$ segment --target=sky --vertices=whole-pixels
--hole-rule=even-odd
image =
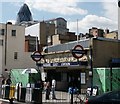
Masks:
[[[118,5],[117,0],[17,0],[17,3],[16,0],[1,0],[0,3],[0,23],[5,23],[9,21],[13,23],[15,23],[17,17],[17,13],[19,12],[21,6],[25,3],[29,6],[31,12],[34,20],[39,20],[39,21],[51,19],[60,17],[64,18],[67,22],[67,28],[68,28],[70,32],[83,33],[88,33],[90,28],[95,27],[99,28],[100,29],[108,29],[111,31],[118,30]]]

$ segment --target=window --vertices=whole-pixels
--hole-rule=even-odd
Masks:
[[[3,45],[3,40],[0,40],[0,45],[4,46]]]
[[[4,35],[5,34],[5,30],[3,29],[0,30],[0,35]]]
[[[18,59],[18,52],[14,52],[14,59]]]
[[[16,30],[12,30],[12,36],[16,36]]]

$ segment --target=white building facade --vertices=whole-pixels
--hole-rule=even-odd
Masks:
[[[0,75],[6,76],[9,74],[6,72],[10,72],[11,69],[15,69],[31,67],[35,67],[35,63],[34,62],[31,58],[30,55],[32,54],[24,51],[26,50],[24,49],[25,45],[25,28],[24,26],[20,26],[9,24],[0,24],[0,57],[1,55],[0,60]]]

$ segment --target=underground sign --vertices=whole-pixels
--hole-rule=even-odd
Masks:
[[[78,58],[76,59],[82,58],[85,53],[85,52],[84,48],[80,45],[76,45],[72,50],[72,53],[73,57]]]
[[[31,57],[33,60],[37,62],[41,60],[42,56],[40,52],[38,51],[36,51],[32,53]]]

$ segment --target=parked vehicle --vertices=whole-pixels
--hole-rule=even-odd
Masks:
[[[109,91],[111,92],[107,92],[103,94],[97,96],[91,97],[87,100],[85,104],[120,104],[120,91]]]

